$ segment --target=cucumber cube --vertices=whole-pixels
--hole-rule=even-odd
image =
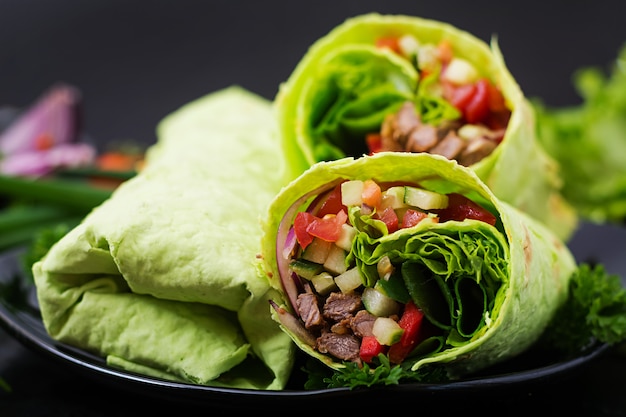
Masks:
[[[356,267],[354,267],[339,275],[335,277],[335,282],[338,287],[342,293],[350,293],[362,285],[362,279],[360,273]]]
[[[342,204],[347,207],[354,206],[360,206],[362,203],[362,194],[364,187],[364,182],[360,180],[351,180],[343,183],[341,185]]]
[[[401,338],[404,331],[396,321],[390,318],[386,317],[378,317],[374,322],[372,332],[380,344],[390,346],[399,341]]]
[[[421,188],[406,186],[404,196],[404,203],[411,206],[417,207],[423,210],[440,209],[446,208],[448,205],[448,197],[447,195],[427,190]]]
[[[399,313],[400,309],[400,304],[396,301],[374,288],[370,287],[364,289],[362,296],[362,301],[364,306],[368,312],[378,317],[387,317]]]
[[[326,295],[337,288],[333,276],[327,272],[323,272],[311,278],[311,282],[317,293],[321,295]]]
[[[407,206],[404,201],[405,195],[405,187],[401,186],[395,186],[390,188],[383,192],[381,204],[381,209],[388,208],[397,209],[402,208]]]
[[[306,260],[299,258],[301,259],[294,260],[290,262],[290,269],[294,272],[299,276],[308,280],[312,279],[316,275],[323,272],[324,268],[322,264],[317,263]]]
[[[314,238],[313,240],[306,248],[302,253],[301,258],[312,262],[320,264],[324,264],[328,256],[330,249],[333,244],[332,242],[329,242],[319,238]]]
[[[327,271],[332,273],[336,275],[346,272],[347,268],[346,261],[346,253],[343,249],[336,245],[331,245],[328,255],[325,262],[323,266]]]
[[[338,239],[335,243],[335,245],[341,248],[346,251],[351,251],[352,243],[357,233],[356,229],[352,226],[346,223],[341,225],[341,230],[340,235]]]
[[[454,57],[449,63],[441,77],[454,84],[459,85],[470,84],[476,82],[479,77],[479,73],[472,63],[462,58]]]

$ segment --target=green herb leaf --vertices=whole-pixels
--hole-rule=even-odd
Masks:
[[[568,301],[561,307],[544,333],[540,343],[545,346],[551,347],[567,353],[577,353],[595,339],[601,343],[614,344],[626,340],[626,291],[617,275],[609,274],[601,264],[592,265],[584,263],[579,265],[570,282],[569,295]]]
[[[310,360],[302,370],[308,374],[308,379],[305,385],[305,389],[315,389],[349,387],[351,389],[362,387],[393,385],[409,382],[443,382],[448,380],[447,373],[443,367],[434,365],[427,365],[414,372],[407,368],[411,366],[392,365],[384,354],[380,354],[374,361],[371,366],[365,363],[361,365],[354,362],[344,362],[345,368],[338,370],[330,370],[317,361]]]

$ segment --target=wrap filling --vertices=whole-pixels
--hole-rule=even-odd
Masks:
[[[303,196],[286,211],[277,235],[277,261],[280,278],[293,314],[273,303],[280,322],[303,343],[332,360],[370,363],[380,354],[387,355],[391,363],[410,363],[422,357],[466,344],[479,337],[497,312],[496,293],[507,285],[508,245],[498,216],[462,194],[434,192],[414,183],[386,183],[368,180],[339,180]]]

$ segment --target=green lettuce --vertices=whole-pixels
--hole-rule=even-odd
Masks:
[[[580,104],[563,107],[548,107],[540,98],[536,98],[533,103],[536,108],[538,137],[545,148],[561,165],[561,174],[564,181],[562,194],[578,212],[583,219],[598,223],[610,222],[619,223],[626,219],[626,166],[623,159],[626,149],[626,46],[624,46],[611,66],[610,73],[599,67],[588,67],[580,69],[573,74],[573,83],[582,100]]]

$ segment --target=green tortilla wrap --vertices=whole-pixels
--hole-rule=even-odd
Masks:
[[[560,194],[562,184],[557,163],[541,147],[536,137],[533,109],[507,68],[495,37],[489,45],[472,35],[445,23],[410,16],[368,14],[348,19],[312,45],[280,88],[275,101],[292,179],[314,163],[350,156],[357,157],[382,150],[438,153],[471,167],[498,197],[547,224],[561,239],[568,240],[577,225],[576,213]]]
[[[105,356],[108,364],[130,371],[167,379],[213,386],[259,389],[283,389],[290,374],[295,349],[290,339],[280,330],[267,311],[268,300],[278,296],[260,271],[257,259],[261,229],[259,218],[282,185],[278,142],[270,102],[235,86],[198,99],[165,118],[158,126],[158,141],[148,150],[145,168],[135,177],[122,184],[109,199],[90,213],[81,224],[64,236],[33,269],[43,321],[51,338]]]
[[[265,269],[274,286],[285,294],[286,304],[274,303],[274,317],[302,350],[333,368],[345,367],[345,362],[362,362],[365,337],[371,335],[360,327],[361,320],[374,319],[374,329],[380,317],[402,321],[410,301],[422,311],[421,332],[402,346],[397,346],[397,334],[393,335],[382,352],[392,358],[392,351],[405,353],[398,362],[416,371],[428,363],[445,367],[451,378],[458,378],[517,355],[531,346],[536,341],[559,307],[566,300],[569,280],[576,267],[574,258],[562,241],[541,223],[497,198],[472,170],[446,158],[432,154],[382,153],[375,155],[317,163],[283,189],[272,203],[265,223],[262,250]],[[360,192],[364,201],[347,204],[345,198],[355,201],[353,189],[344,185],[364,183],[369,180],[381,185],[383,196],[378,206],[365,203],[365,191]],[[385,207],[392,207],[400,223],[405,222],[411,208],[426,218],[395,230]],[[332,234],[319,225],[331,225],[342,222],[340,235],[326,239]],[[334,202],[343,201],[342,211],[348,214],[344,224]],[[405,189],[404,194],[391,193],[391,189]],[[320,249],[326,244],[331,246],[323,255]],[[315,236],[305,247],[306,236]],[[338,350],[332,350],[332,343],[339,345]]]

